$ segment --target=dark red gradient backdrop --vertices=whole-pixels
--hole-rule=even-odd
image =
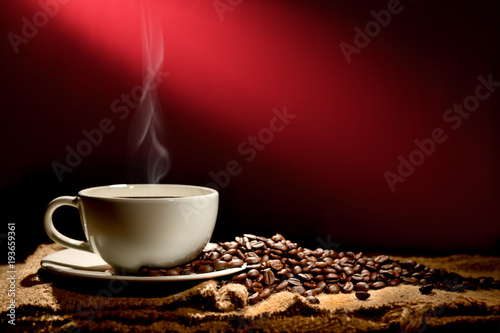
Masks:
[[[35,241],[46,241],[41,224],[45,205],[55,196],[73,194],[83,187],[137,181],[129,176],[127,138],[135,109],[122,99],[143,83],[141,12],[147,7],[162,24],[164,43],[163,71],[169,73],[158,87],[166,124],[164,133],[173,165],[163,183],[209,184],[218,174],[221,198],[219,219],[214,237],[220,239],[244,232],[271,234],[279,232],[292,239],[309,241],[308,246],[321,246],[321,239],[355,247],[498,250],[500,234],[499,86],[456,128],[443,117],[448,110],[476,93],[479,76],[499,82],[499,5],[494,1],[478,4],[469,2],[375,1],[358,3],[339,1],[152,1],[43,0],[2,2],[0,13],[2,88],[2,176],[0,187],[9,219],[38,231]],[[74,148],[85,138],[81,131],[97,128],[104,117],[111,120],[113,130],[60,181],[51,166],[55,161],[64,164],[68,146]],[[396,182],[393,192],[384,175],[388,171],[397,175],[400,155],[407,160],[417,147],[415,141],[429,139],[435,128],[441,128],[447,138],[402,182]],[[395,7],[387,25],[371,32],[371,41],[356,39],[356,27],[363,30],[378,12]],[[272,118],[285,109],[289,116],[283,128],[269,137]],[[250,153],[251,137],[267,134],[266,142]],[[224,179],[226,165],[231,161],[238,163],[238,174]],[[355,46],[359,48],[347,58],[340,47],[343,42]],[[78,226],[73,217],[62,228],[77,235]],[[25,27],[26,22],[40,23],[35,32]],[[119,105],[129,110],[125,113],[114,112]]]

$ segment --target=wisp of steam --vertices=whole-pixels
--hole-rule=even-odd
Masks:
[[[147,181],[147,183],[156,184],[167,175],[171,165],[171,159],[168,151],[162,142],[165,131],[165,126],[157,91],[158,86],[162,79],[161,72],[164,56],[163,36],[160,21],[149,13],[149,7],[143,8],[142,17],[142,25],[143,39],[142,46],[144,75],[143,82],[142,96],[132,119],[128,140],[132,171],[132,181],[137,183]]]

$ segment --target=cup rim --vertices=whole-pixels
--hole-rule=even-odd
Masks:
[[[83,189],[78,192],[78,196],[84,198],[109,200],[118,201],[150,201],[148,200],[157,201],[176,201],[189,200],[197,197],[218,196],[218,192],[214,189],[207,187],[194,185],[174,184],[112,184],[114,185],[97,186]],[[207,193],[201,193],[201,194],[178,197],[153,197],[137,198],[122,196],[115,196],[92,193],[97,191],[116,188],[134,188],[139,187],[171,188],[198,189]]]

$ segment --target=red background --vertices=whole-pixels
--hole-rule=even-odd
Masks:
[[[342,42],[354,45],[355,27],[362,29],[374,19],[370,11],[385,10],[392,1],[349,2],[313,1],[220,1],[231,8],[219,16],[212,1],[149,1],[154,16],[161,18],[164,43],[163,71],[170,73],[158,87],[165,123],[163,135],[172,158],[170,173],[160,182],[205,185],[214,181],[209,173],[224,170],[228,162],[235,159],[242,169],[220,192],[220,209],[214,240],[226,240],[244,232],[271,235],[277,232],[315,248],[328,239],[345,247],[437,250],[498,251],[500,238],[499,209],[499,90],[493,93],[455,130],[442,118],[445,111],[474,93],[480,76],[500,82],[498,2],[400,1],[399,12],[348,62],[339,46]],[[19,243],[26,252],[39,242],[48,241],[41,224],[46,203],[58,195],[75,195],[79,189],[92,186],[143,181],[140,175],[131,176],[127,142],[134,112],[122,121],[111,109],[111,104],[143,81],[141,18],[141,1],[3,1],[0,12],[2,88],[2,145],[0,186],[5,222],[17,222]],[[397,183],[393,193],[384,177],[386,170],[397,174],[399,154],[406,158],[416,149],[414,141],[428,139],[435,128],[442,128],[448,138],[402,183]],[[82,131],[97,128],[103,118],[111,119],[115,128],[60,182],[50,164],[65,161],[67,146],[75,148],[84,137]],[[296,117],[248,163],[237,147],[270,125],[274,108],[284,109]],[[31,22],[42,9],[41,3],[52,3],[53,13],[33,37],[18,45],[18,53],[9,38],[9,32],[22,36],[23,18]],[[69,209],[59,212],[59,229],[81,238],[76,213]]]

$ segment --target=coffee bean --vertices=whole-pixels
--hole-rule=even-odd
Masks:
[[[233,268],[240,267],[244,264],[243,260],[239,259],[232,259],[229,263],[228,261],[228,265],[227,267],[229,268]]]
[[[211,252],[209,255],[209,259],[213,261],[220,258],[220,254],[217,252]]]
[[[163,276],[188,275],[196,272],[202,274],[215,270],[217,271],[246,265],[246,270],[232,277],[233,282],[242,284],[250,291],[249,303],[252,304],[267,297],[274,292],[285,290],[292,290],[312,297],[325,291],[333,294],[341,291],[349,293],[355,290],[358,298],[367,297],[362,293],[372,289],[379,289],[389,286],[397,286],[402,282],[421,286],[420,289],[423,294],[430,288],[437,288],[449,291],[461,292],[467,289],[472,290],[494,288],[500,288],[500,281],[494,281],[491,277],[473,278],[466,278],[443,269],[432,269],[410,260],[393,260],[387,255],[372,257],[350,251],[338,253],[332,249],[325,250],[320,248],[313,250],[301,247],[278,234],[270,238],[246,234],[241,237],[236,237],[234,241],[217,243],[216,249],[203,252],[192,261],[184,265],[172,268],[159,268],[141,267],[139,274],[143,276]]]
[[[313,281],[304,281],[303,284],[303,286],[309,289],[313,289],[317,287],[316,283]]]
[[[358,282],[355,287],[356,290],[359,291],[368,291],[369,289],[369,285],[367,283],[363,282]]]
[[[255,269],[250,269],[252,270],[249,270],[247,274],[249,278],[255,278],[259,276],[260,274],[260,272],[259,271]]]
[[[252,279],[251,281],[249,278],[246,278],[244,282],[244,286],[248,289],[251,289],[253,285]]]
[[[260,299],[264,299],[268,298],[271,294],[272,293],[272,289],[269,287],[267,287],[263,289],[260,293]]]
[[[241,283],[242,282],[247,278],[247,274],[245,273],[240,273],[240,274],[233,276],[232,280],[235,282]]]
[[[369,298],[370,296],[370,294],[368,292],[364,291],[357,291],[355,294],[356,297],[360,300],[365,300]]]
[[[306,299],[309,303],[314,304],[319,304],[319,302],[318,298],[317,298],[314,296],[307,296]]]
[[[289,281],[288,280],[284,280],[278,284],[275,289],[277,291],[281,291],[287,288],[289,284]]]
[[[354,286],[352,282],[346,282],[343,287],[342,289],[344,293],[349,293],[353,291],[354,290]]]
[[[283,251],[283,252],[288,250],[287,246],[285,244],[281,243],[275,243],[275,244],[271,246],[274,249],[278,250]]]
[[[419,289],[419,291],[423,294],[430,294],[433,289],[433,285],[431,284],[426,284],[428,285],[421,286]]]
[[[360,274],[355,274],[351,276],[351,280],[349,281],[353,281],[351,282],[356,283],[364,281],[364,277]]]
[[[338,264],[333,264],[332,267],[334,269],[339,273],[343,272],[343,270],[342,266],[341,266]]]
[[[186,266],[182,271],[181,274],[184,275],[189,275],[194,273],[195,272],[194,267],[190,266]]]
[[[330,273],[326,275],[325,278],[325,279],[330,280],[334,280],[338,281],[339,280],[339,276],[338,275],[333,273]]]
[[[334,273],[334,274],[338,272],[335,269],[328,267],[327,268],[323,268],[323,273],[328,274]]]
[[[196,271],[197,274],[200,274],[212,272],[214,269],[211,265],[205,264],[207,265],[203,265],[199,266],[197,270]]]
[[[252,288],[255,292],[256,291],[260,293],[263,289],[263,285],[262,284],[258,282],[254,282],[252,286]]]
[[[297,265],[293,267],[292,272],[293,274],[297,275],[302,272],[302,268],[298,265]]]
[[[316,289],[319,294],[320,293],[324,290],[327,285],[324,281],[319,281],[316,286]],[[318,291],[319,289],[319,292]]]
[[[372,288],[375,289],[380,289],[386,287],[386,284],[384,282],[380,281],[377,281],[373,283]]]
[[[305,281],[309,281],[312,280],[312,275],[310,274],[305,273],[302,273],[298,274],[298,276],[301,280]]]
[[[396,286],[400,284],[402,282],[398,279],[391,279],[393,280],[389,280],[388,283],[389,286]]]
[[[302,283],[299,279],[295,278],[289,278],[288,280],[289,284],[294,285],[292,286],[297,286],[302,285]]]
[[[258,249],[261,248],[265,246],[265,243],[261,241],[253,241],[249,243],[252,245],[250,246],[254,249]]]
[[[276,271],[281,271],[279,270],[283,269],[283,265],[280,260],[274,259],[273,260],[269,260],[270,266],[271,267]]]
[[[333,285],[328,285],[327,288],[328,292],[332,294],[336,294],[340,293],[341,289],[339,285],[335,284],[331,284]]]
[[[268,285],[272,285],[273,284],[275,280],[275,276],[273,272],[270,270],[266,270],[263,275],[264,283],[264,284]]]
[[[306,289],[302,286],[293,286],[292,289],[294,291],[300,294],[300,295],[304,295],[306,291]]]
[[[246,263],[251,264],[255,264],[260,263],[260,258],[256,257],[247,257],[245,260]]]
[[[260,293],[256,292],[255,293],[249,296],[248,300],[250,305],[256,304],[259,300],[259,294]]]
[[[309,289],[311,290],[307,290],[304,295],[305,296],[316,296],[316,291],[313,289]]]

